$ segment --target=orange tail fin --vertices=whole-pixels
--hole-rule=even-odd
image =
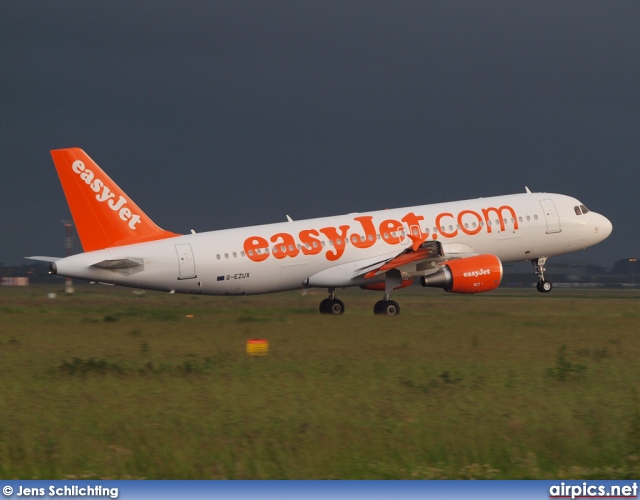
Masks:
[[[160,229],[103,171],[81,148],[69,148],[68,149],[52,150],[51,154],[59,176],[84,251],[89,251],[118,246],[163,239],[180,235]]]

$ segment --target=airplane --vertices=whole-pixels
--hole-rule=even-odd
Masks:
[[[284,222],[190,234],[178,234],[159,228],[81,148],[66,148],[51,152],[84,252],[64,258],[37,256],[27,258],[50,263],[51,274],[109,284],[175,293],[214,295],[249,295],[310,288],[326,288],[329,295],[319,305],[320,313],[332,315],[344,314],[345,305],[336,295],[337,289],[355,286],[384,293],[383,298],[374,304],[374,314],[394,316],[400,313],[399,304],[390,298],[394,290],[411,285],[416,279],[425,287],[436,287],[452,293],[471,294],[491,291],[499,286],[503,276],[503,263],[530,260],[538,277],[537,290],[544,293],[551,292],[552,283],[544,278],[547,258],[590,247],[606,239],[612,231],[612,223],[602,215],[591,211],[577,199],[562,194],[534,193],[527,188],[524,193],[295,221],[288,216]]]

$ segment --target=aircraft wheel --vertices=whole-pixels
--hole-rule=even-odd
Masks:
[[[330,299],[326,299],[322,300],[319,306],[319,310],[321,314],[329,314],[330,312]]]
[[[391,300],[387,301],[382,300],[377,302],[374,306],[374,314],[378,315],[382,315],[393,316],[400,314],[400,307],[396,302]]]
[[[338,315],[343,314],[345,309],[344,303],[341,300],[337,299],[332,299],[334,300],[329,300],[329,307],[328,312],[329,314]]]
[[[398,304],[394,301],[390,300],[385,303],[384,308],[384,313],[388,316],[394,316],[399,314],[400,312],[400,308]]]
[[[551,282],[545,280],[545,281],[538,282],[536,286],[537,290],[542,293],[549,293],[552,289],[553,287]]]
[[[319,308],[320,313],[324,314],[337,315],[343,314],[345,309],[344,303],[338,299],[330,299],[328,298],[321,301]]]

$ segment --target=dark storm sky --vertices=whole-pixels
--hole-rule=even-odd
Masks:
[[[613,235],[600,245],[575,257],[609,266],[617,258],[636,256],[640,149],[640,2],[486,1],[223,1],[64,1],[48,2],[20,0],[0,5],[0,214],[0,263],[20,264],[24,255],[64,255],[62,219],[71,218],[48,150],[74,146],[83,147],[159,226],[176,232],[201,231],[285,220],[285,213],[296,219],[519,192],[525,189],[570,194],[613,221]]]

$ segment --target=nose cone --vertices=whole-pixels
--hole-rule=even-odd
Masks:
[[[612,224],[607,218],[603,216],[598,214],[598,218],[595,223],[594,230],[595,234],[598,236],[600,241],[602,241],[608,237],[612,232]]]

